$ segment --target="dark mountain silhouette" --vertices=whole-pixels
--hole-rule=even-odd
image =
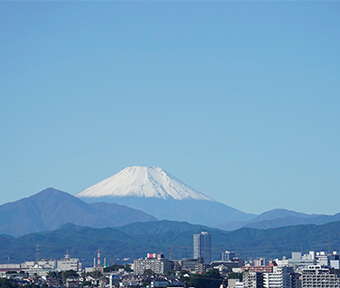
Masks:
[[[53,231],[34,233],[15,238],[11,238],[0,236],[0,243],[2,250],[0,257],[0,262],[6,262],[9,256],[14,263],[29,260],[34,260],[36,246],[39,242],[41,259],[55,259],[62,258],[66,250],[74,257],[79,258],[86,265],[91,266],[97,249],[102,250],[102,256],[108,259],[107,264],[130,262],[134,259],[144,257],[148,252],[164,253],[166,258],[170,257],[170,247],[172,247],[174,260],[186,257],[192,257],[193,245],[193,234],[205,231],[211,233],[212,245],[212,260],[219,260],[224,250],[235,251],[240,258],[254,257],[279,258],[283,256],[290,257],[292,251],[301,251],[301,246],[306,254],[309,250],[320,251],[327,251],[331,242],[333,250],[337,250],[340,246],[340,222],[334,222],[323,225],[301,225],[271,229],[265,229],[243,228],[235,231],[229,232],[198,225],[192,225],[186,222],[164,221],[146,223],[136,223],[114,228],[98,228],[82,227],[72,224],[67,224]]]
[[[40,231],[47,231],[55,229],[67,223],[72,223],[83,226],[89,226],[97,228],[112,227],[139,221],[157,221],[156,218],[141,211],[117,204],[99,203],[88,204],[77,198],[67,193],[52,188],[48,188],[30,197],[13,202],[4,204],[0,206],[0,234],[5,234],[17,236]]]
[[[307,214],[285,209],[272,209],[274,210],[267,211],[255,217],[247,222],[243,221],[231,222],[227,222],[220,225],[214,227],[228,231],[232,231],[244,227],[254,228],[261,229],[265,229],[283,227],[289,226],[300,225],[314,224],[319,225],[325,224],[337,221],[340,221],[340,213],[333,215]]]

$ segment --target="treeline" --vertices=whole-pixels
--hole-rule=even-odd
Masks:
[[[6,278],[0,278],[0,288],[19,288],[20,286],[14,281],[12,281]],[[26,283],[25,288],[39,288],[39,286],[32,284],[27,284]]]

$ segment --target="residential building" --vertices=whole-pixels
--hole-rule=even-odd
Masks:
[[[254,266],[265,266],[265,262],[266,262],[264,258],[259,258],[261,259],[255,259],[254,262]]]
[[[244,271],[254,272],[263,273],[272,273],[273,271],[273,266],[243,266],[242,269]]]
[[[243,273],[243,287],[246,288],[263,288],[263,273],[253,272],[252,272],[247,271]]]
[[[340,280],[338,276],[339,275],[332,274],[330,273],[328,268],[323,268],[319,265],[315,265],[313,266],[311,265],[301,271],[301,288],[312,288],[316,287],[321,288],[339,288],[340,286]]]
[[[74,271],[78,272],[82,271],[82,263],[76,258],[65,258],[65,259],[57,261],[57,270],[60,271],[74,270]]]
[[[198,273],[204,273],[206,270],[206,266],[207,266],[204,262],[203,258],[198,258],[196,259],[185,259],[179,260],[179,263],[181,267],[181,270],[187,270],[191,272]]]
[[[289,261],[288,262],[289,266],[300,267],[300,266],[304,267],[308,267],[310,265],[315,265],[316,263],[315,255],[313,251],[310,251],[309,254],[302,255],[302,253],[300,252],[292,252],[292,258],[287,260]]]
[[[193,237],[193,257],[194,259],[203,258],[205,263],[210,263],[211,261],[211,237],[209,233],[207,232],[202,232],[199,234],[194,234]]]
[[[228,284],[227,288],[243,288],[244,286],[243,287],[243,282],[242,282],[238,279],[228,279]]]
[[[280,267],[274,266],[273,269],[273,273],[263,273],[263,287],[266,288],[290,288],[292,283],[291,284],[291,280],[290,273],[294,270],[290,267]]]
[[[222,254],[222,261],[227,261],[225,262],[232,261],[235,257],[236,259],[236,254],[235,252],[225,251]]]
[[[157,258],[152,258],[138,259],[134,260],[134,274],[137,275],[143,275],[145,270],[152,270],[154,273],[159,274],[163,274],[168,271],[173,269],[173,262],[166,259],[164,259],[164,256],[160,254]],[[148,256],[149,256],[154,253],[149,253]]]

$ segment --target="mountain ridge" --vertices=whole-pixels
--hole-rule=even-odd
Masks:
[[[316,251],[327,251],[330,240],[333,246],[333,250],[340,246],[340,221],[330,223],[322,225],[303,225],[266,229],[244,228],[229,232],[202,226],[189,224],[185,222],[159,221],[154,228],[153,223],[135,223],[133,228],[145,234],[130,234],[131,224],[112,228],[93,228],[80,226],[73,224],[66,224],[56,230],[29,234],[14,238],[0,237],[0,245],[5,253],[0,253],[0,262],[6,262],[8,256],[13,261],[21,262],[35,259],[35,251],[36,243],[40,244],[41,256],[47,259],[59,259],[67,249],[72,256],[80,259],[85,265],[90,266],[97,250],[101,250],[103,256],[115,263],[125,263],[122,258],[128,258],[127,263],[144,256],[150,252],[163,253],[167,259],[173,250],[174,259],[191,258],[193,250],[193,234],[206,231],[211,235],[213,260],[219,260],[223,251],[227,250],[236,252],[240,258],[264,257],[268,259],[273,258],[290,257],[292,251],[300,251],[302,245],[306,253],[311,250]]]
[[[286,209],[271,209],[273,210],[266,211],[250,220],[251,221],[241,221],[227,222],[213,227],[227,231],[230,231],[239,229],[243,227],[262,229],[276,228],[283,227],[299,225],[306,225],[310,224],[321,225],[333,222],[340,221],[340,213],[332,215],[316,214],[308,214]]]
[[[216,201],[202,193],[192,188],[174,176],[166,172],[162,169],[156,166],[143,167],[139,166],[128,167],[108,178],[83,190],[75,196],[89,203],[100,201],[111,203],[116,203],[144,211],[160,220],[186,221],[195,224],[211,226],[217,225],[229,221],[248,221],[257,215],[246,213],[222,203]]]
[[[138,221],[148,221],[152,220],[157,221],[158,219],[141,211],[114,203],[103,203],[89,204],[74,196],[65,192],[52,188],[47,188],[29,197],[0,205],[0,234],[6,234],[14,236],[18,236],[33,232],[53,230],[69,222],[80,225],[88,225],[94,227],[105,227],[122,225]]]

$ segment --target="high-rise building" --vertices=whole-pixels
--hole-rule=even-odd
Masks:
[[[211,261],[211,237],[209,233],[207,232],[202,232],[199,234],[194,234],[193,237],[193,257],[194,259],[203,258],[205,263],[210,263]]]
[[[231,261],[235,258],[236,258],[236,253],[230,251],[226,251],[222,253],[222,261],[230,262]]]

